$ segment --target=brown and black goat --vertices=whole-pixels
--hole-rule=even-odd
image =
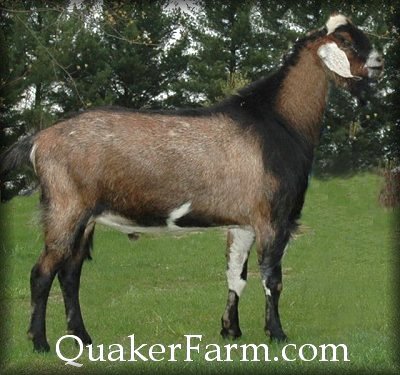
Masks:
[[[295,44],[293,50],[277,72],[246,87],[217,105],[208,108],[164,111],[137,111],[114,108],[100,108],[84,112],[20,141],[4,154],[1,161],[1,176],[30,160],[40,182],[45,246],[31,273],[31,295],[32,313],[29,331],[36,351],[49,351],[45,330],[46,303],[54,277],[58,275],[65,303],[68,330],[87,344],[92,341],[84,326],[79,303],[79,287],[82,264],[88,255],[96,221],[107,223],[127,233],[137,233],[164,228],[171,230],[216,226],[228,226],[227,259],[228,301],[222,319],[222,337],[240,337],[238,302],[246,283],[248,255],[251,247],[256,242],[261,277],[267,301],[265,331],[272,339],[281,340],[287,339],[279,319],[278,303],[282,288],[281,259],[302,208],[315,148],[319,141],[323,116],[331,82],[357,93],[365,83],[381,74],[383,67],[382,57],[372,48],[367,36],[343,15],[332,15],[323,28],[310,33]]]

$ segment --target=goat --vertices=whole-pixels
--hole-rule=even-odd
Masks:
[[[238,304],[247,280],[247,263],[250,249],[256,241],[261,278],[266,297],[265,333],[273,340],[287,340],[279,318],[278,303],[282,289],[281,259],[291,235],[296,228],[304,201],[315,148],[319,141],[330,83],[349,89],[357,98],[366,82],[378,78],[383,70],[383,59],[372,47],[366,35],[343,15],[335,14],[330,17],[325,25],[296,42],[291,53],[275,73],[251,84],[216,105],[206,108],[157,111],[130,110],[111,107],[92,109],[60,122],[18,142],[2,156],[0,170],[2,177],[25,162],[31,162],[40,183],[45,247],[30,274],[32,315],[28,332],[36,351],[49,351],[45,328],[46,303],[53,279],[58,275],[66,310],[68,330],[88,345],[92,341],[84,325],[79,304],[79,285],[83,261],[88,257],[96,221],[100,221],[132,234],[163,228],[170,230],[224,226],[228,228],[227,243],[227,265],[228,299],[222,318],[222,337],[240,338]]]

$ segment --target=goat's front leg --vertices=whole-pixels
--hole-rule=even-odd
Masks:
[[[290,236],[289,233],[280,233],[264,242],[264,245],[259,253],[259,263],[262,282],[266,295],[265,333],[270,336],[271,340],[281,341],[285,341],[287,337],[282,328],[279,312],[279,300],[282,289],[282,272],[281,259]]]
[[[255,237],[254,233],[252,229],[247,229],[238,228],[228,230],[226,259],[227,261],[227,270],[226,272],[228,284],[228,298],[226,308],[221,320],[222,326],[221,335],[225,338],[237,338],[242,335],[239,324],[239,317],[238,308],[239,298],[246,284],[247,278],[247,264],[249,253]]]

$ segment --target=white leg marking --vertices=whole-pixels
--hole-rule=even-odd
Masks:
[[[168,227],[171,228],[176,228],[175,221],[184,216],[190,212],[191,202],[188,202],[173,210],[170,214],[166,222]]]
[[[262,280],[262,284],[265,291],[266,296],[271,296],[271,290],[266,286],[267,280]]]
[[[36,175],[36,169],[35,158],[35,154],[37,147],[37,146],[38,145],[34,144],[30,153],[30,159],[33,166],[33,168]]]
[[[254,231],[251,229],[246,229],[239,228],[235,229],[229,229],[232,236],[232,241],[231,245],[229,249],[229,255],[228,268],[226,273],[227,275],[228,285],[229,289],[233,291],[240,297],[241,294],[247,282],[241,278],[241,272],[242,274],[244,264],[248,257],[248,255],[255,238]]]

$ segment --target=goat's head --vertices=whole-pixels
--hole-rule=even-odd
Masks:
[[[378,79],[382,74],[384,65],[382,57],[372,46],[367,36],[348,19],[344,15],[336,14],[330,17],[323,29],[316,33],[319,37],[312,44],[316,48],[317,54],[322,62],[330,77],[335,83],[341,86],[348,87],[353,94],[359,97],[361,93],[369,81]]]

